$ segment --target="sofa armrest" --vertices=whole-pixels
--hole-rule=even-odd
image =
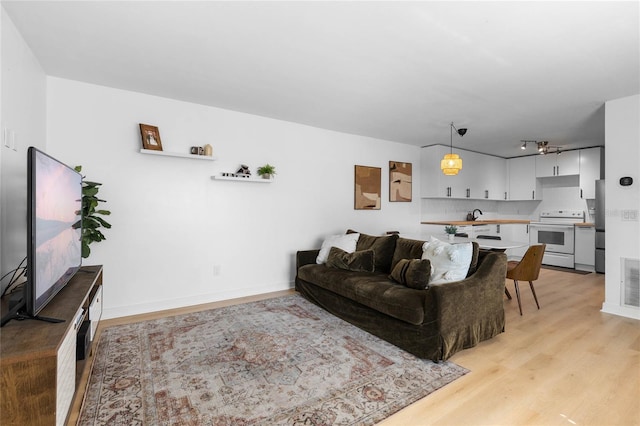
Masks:
[[[504,330],[504,303],[503,299],[505,284],[507,261],[506,254],[498,252],[492,252],[487,254],[473,275],[461,281],[431,286],[436,302],[436,313],[443,344],[443,359],[447,359],[452,354],[462,349],[474,346],[481,341],[490,338]]]
[[[296,252],[296,271],[301,267],[308,264],[315,264],[318,255],[320,250],[318,248],[313,250],[305,250]]]

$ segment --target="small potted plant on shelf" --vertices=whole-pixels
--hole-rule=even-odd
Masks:
[[[275,167],[267,163],[267,164],[258,168],[257,173],[260,176],[265,179],[271,179],[272,175],[276,175]]]
[[[448,225],[446,226],[445,227],[445,231],[448,235],[448,238],[450,242],[453,242],[455,235],[457,231],[457,227],[454,225]]]

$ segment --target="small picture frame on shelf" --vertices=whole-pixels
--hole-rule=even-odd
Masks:
[[[162,151],[162,146],[159,133],[158,127],[140,123],[140,129],[142,141],[142,145],[144,149]]]

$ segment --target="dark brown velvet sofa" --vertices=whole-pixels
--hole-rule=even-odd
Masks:
[[[505,320],[503,302],[507,259],[504,253],[479,250],[475,242],[472,264],[466,279],[444,284],[434,284],[423,290],[413,289],[398,283],[389,278],[389,273],[400,259],[420,259],[424,241],[396,237],[374,237],[361,234],[356,250],[373,249],[376,254],[376,270],[372,272],[355,272],[315,263],[319,250],[297,251],[295,288],[305,298],[336,316],[419,357],[439,361],[447,359],[460,350],[471,347],[504,331]]]

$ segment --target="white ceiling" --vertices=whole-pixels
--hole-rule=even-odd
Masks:
[[[49,75],[193,102],[345,132],[417,145],[449,144],[449,123],[470,129],[464,138],[455,137],[454,146],[507,157],[522,155],[520,139],[547,140],[566,149],[604,144],[604,101],[640,93],[640,53],[639,6],[637,1],[547,2],[382,2],[346,2],[82,1],[1,1],[4,8]]]

